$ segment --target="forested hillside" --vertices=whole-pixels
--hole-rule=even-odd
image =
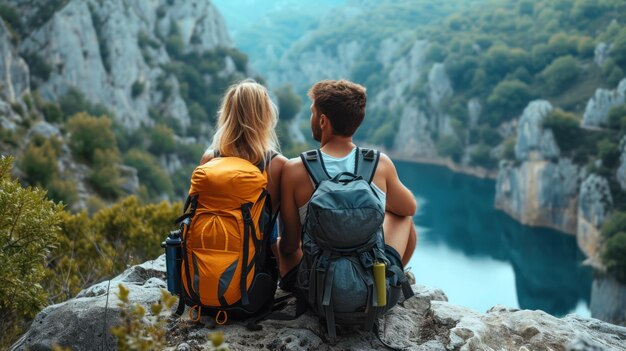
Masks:
[[[437,2],[415,1],[373,1],[362,7],[360,1],[351,1],[324,17],[301,38],[293,42],[267,74],[269,83],[274,85],[291,84],[303,98],[307,89],[317,80],[344,77],[363,83],[368,89],[368,111],[364,124],[356,135],[359,141],[380,146],[395,156],[422,161],[446,161],[461,167],[481,168],[498,177],[496,205],[525,224],[551,227],[576,235],[581,249],[600,270],[607,268],[615,275],[624,276],[625,263],[623,259],[626,226],[617,220],[626,205],[625,126],[626,78],[626,2],[610,0],[528,0],[522,1],[502,0]],[[600,234],[602,225],[611,215],[614,226]],[[301,128],[307,132],[309,123],[302,120]]]

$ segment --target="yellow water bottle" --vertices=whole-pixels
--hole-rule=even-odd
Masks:
[[[376,262],[373,267],[374,278],[375,286],[377,293],[377,307],[382,307],[386,306],[387,299],[386,292],[386,267],[385,263],[381,262]]]

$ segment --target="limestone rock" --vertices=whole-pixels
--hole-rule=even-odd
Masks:
[[[592,317],[613,323],[626,326],[626,285],[621,283],[611,276],[600,276],[595,277],[592,285],[590,307]]]
[[[577,242],[580,249],[593,261],[598,261],[598,257],[602,242],[600,229],[608,215],[612,210],[613,206],[613,202],[608,181],[604,178],[595,174],[591,174],[581,183],[578,199],[578,207]]]
[[[529,311],[497,306],[484,313],[448,303],[445,294],[440,290],[415,285],[413,289],[417,296],[400,304],[386,314],[380,321],[380,338],[390,345],[400,349],[415,350],[479,350],[494,349],[563,350],[566,346],[577,351],[581,345],[593,345],[601,350],[621,349],[626,341],[626,328],[605,323],[598,320],[569,315],[564,318],[555,318],[541,311]],[[114,295],[120,282],[130,289],[129,300],[146,305],[156,302],[160,296],[160,289],[165,287],[165,259],[163,255],[156,260],[132,267],[119,276],[84,290],[75,298],[60,304],[48,307],[38,314],[29,331],[10,350],[50,349],[51,345],[59,342],[76,350],[115,349],[115,339],[108,333],[109,327],[119,323],[118,298]],[[340,328],[337,342],[331,345],[327,342],[324,330],[316,317],[307,313],[292,321],[264,320],[262,331],[249,331],[242,323],[232,322],[218,329],[223,332],[229,348],[233,350],[264,349],[303,350],[378,350],[384,347],[373,333],[355,332],[347,328]],[[213,332],[203,325],[191,322],[186,315],[179,319],[170,319],[168,326],[170,345],[167,350],[213,349],[206,337]],[[286,308],[285,313],[293,313],[294,306],[290,303]]]
[[[470,128],[474,128],[477,127],[479,122],[480,116],[482,112],[482,105],[479,100],[480,99],[474,98],[473,98],[469,100],[467,107],[469,119],[469,124]]]
[[[34,136],[41,136],[47,139],[54,137],[60,137],[61,133],[59,129],[55,126],[44,121],[41,121],[33,126],[29,131],[27,135],[27,139],[31,139]]]
[[[442,101],[453,94],[452,86],[447,74],[445,68],[444,64],[440,63],[435,63],[431,69],[428,76],[429,94],[429,101],[432,107],[439,107]]]
[[[621,141],[619,146],[621,154],[620,155],[620,165],[617,171],[616,177],[619,183],[622,190],[626,190],[626,137],[623,137]]]
[[[407,107],[403,111],[400,121],[399,129],[394,142],[394,150],[405,157],[431,157],[436,155],[435,143],[431,140],[428,116],[414,105],[418,102],[410,102]]]
[[[201,52],[219,47],[231,47],[232,45],[223,20],[211,2],[199,1],[140,0],[136,1],[120,0],[103,1],[95,0],[71,0],[52,15],[50,20],[32,31],[22,42],[20,50],[32,55],[37,55],[53,68],[49,78],[38,82],[40,93],[46,100],[56,100],[73,87],[85,93],[87,100],[105,105],[115,113],[115,117],[128,129],[134,129],[142,125],[152,125],[153,121],[149,117],[149,109],[154,108],[166,115],[178,120],[183,128],[189,127],[190,121],[187,106],[181,98],[176,78],[169,76],[162,68],[171,61],[160,36],[164,38],[170,34],[170,27],[175,25],[185,46],[185,52],[194,51]],[[163,79],[167,79],[172,93],[165,97],[158,87]],[[133,86],[136,82],[144,85],[144,92],[133,95]]]
[[[543,121],[552,110],[552,106],[548,101],[542,100],[531,101],[525,109],[519,121],[518,128],[518,135],[515,147],[516,158],[520,161],[533,160],[543,160],[557,158],[561,155],[551,130],[542,128]]]
[[[511,162],[503,161],[500,165],[496,186],[495,206],[526,225],[550,227],[568,233],[576,234],[577,226],[578,206],[577,202],[579,187],[579,168],[568,159],[559,159],[558,162],[544,161],[527,161],[518,166]]]
[[[618,106],[626,102],[626,77],[619,84],[615,90],[597,89],[594,97],[589,100],[586,107],[581,125],[585,127],[599,127],[606,126],[608,119],[608,114],[611,108]]]
[[[602,42],[597,44],[595,49],[594,52],[594,62],[600,67],[602,67],[604,63],[609,57],[609,55],[613,45]]]
[[[30,92],[29,68],[25,62],[18,54],[16,49],[11,41],[11,35],[4,22],[0,20],[0,99],[10,102],[14,102],[26,93]]]

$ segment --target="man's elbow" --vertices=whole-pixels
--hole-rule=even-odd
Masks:
[[[411,196],[411,200],[402,205],[397,208],[388,208],[388,210],[396,215],[403,217],[412,217],[416,214],[417,208],[417,203],[415,198]]]
[[[278,249],[281,256],[289,256],[294,254],[298,250],[298,246],[294,245],[288,245],[290,244],[284,241],[286,240],[280,240]]]

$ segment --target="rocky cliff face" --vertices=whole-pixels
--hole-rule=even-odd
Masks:
[[[186,51],[202,52],[219,46],[232,47],[224,22],[211,3],[202,1],[136,1],[118,0],[108,1],[84,0],[72,0],[56,12],[45,24],[33,29],[20,45],[20,49],[25,55],[38,56],[52,68],[48,77],[40,77],[38,84],[41,95],[47,100],[56,100],[72,88],[80,89],[91,102],[104,104],[115,112],[117,118],[127,128],[134,129],[143,123],[150,125],[148,110],[156,107],[178,120],[184,128],[189,124],[189,112],[178,90],[178,83],[174,77],[167,77],[162,67],[171,60],[163,42],[170,33],[178,32]],[[169,97],[157,88],[159,80],[169,79],[174,91]],[[143,86],[142,91],[133,93],[133,83]],[[35,5],[30,11],[39,11]]]
[[[611,108],[624,104],[626,101],[626,79],[623,79],[615,90],[597,89],[594,97],[590,99],[586,107],[581,125],[585,127],[599,127],[606,126],[608,121],[608,114]]]
[[[574,350],[606,350],[621,349],[626,341],[626,328],[572,315],[559,319],[540,311],[517,310],[496,305],[484,314],[449,303],[441,290],[414,285],[416,296],[398,305],[381,319],[380,338],[396,348],[411,350],[481,350],[485,349]],[[163,255],[159,259],[135,266],[108,282],[98,284],[83,291],[75,298],[61,304],[50,306],[38,314],[28,332],[10,350],[49,349],[56,343],[71,347],[76,350],[115,349],[115,340],[107,330],[120,322],[118,300],[115,294],[119,283],[123,283],[130,290],[129,299],[147,306],[160,298],[160,289],[164,288],[165,261]],[[327,343],[324,332],[317,318],[307,313],[292,321],[265,320],[261,331],[248,331],[242,323],[232,322],[217,329],[224,332],[226,342],[231,350],[267,349],[274,350],[342,350],[346,349],[375,350],[385,348],[373,333],[341,331],[336,344]],[[214,349],[206,336],[212,332],[205,324],[194,324],[185,317],[181,319],[171,319],[168,325],[169,350]],[[292,313],[293,305],[288,305],[285,312]]]
[[[15,124],[21,120],[20,116],[14,112],[10,105],[17,103],[21,103],[21,98],[26,94],[30,92],[29,68],[25,62],[18,54],[17,50],[12,41],[12,36],[4,22],[0,20],[0,127],[11,131],[15,129]]]
[[[523,223],[529,225],[534,225],[550,227],[569,233],[575,233],[577,228],[578,202],[577,203],[581,170],[567,158],[559,158],[560,152],[551,131],[542,127],[543,121],[552,109],[551,103],[539,99],[530,103],[524,111],[520,119],[517,131],[517,140],[515,148],[517,163],[504,161],[501,164],[496,186],[496,194],[495,205]]]
[[[626,285],[617,281],[614,277],[600,275],[595,278],[592,286],[590,306],[593,318],[597,318],[609,322],[623,325],[626,320]]]
[[[605,220],[613,209],[613,201],[608,182],[605,178],[591,173],[581,184],[578,199],[579,206],[578,207],[577,227],[576,234],[578,245],[589,259],[589,263],[596,267],[600,267],[599,255],[602,245],[602,241],[600,229]]]

